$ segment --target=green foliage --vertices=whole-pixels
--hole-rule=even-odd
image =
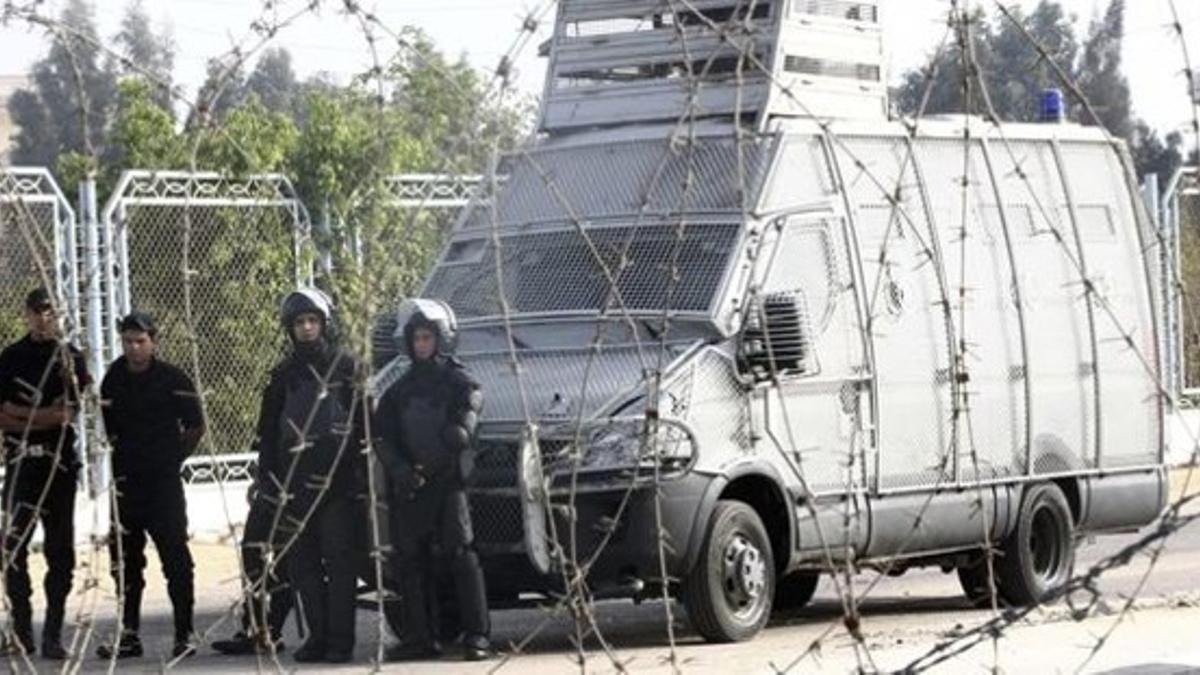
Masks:
[[[1181,254],[1179,275],[1183,285],[1190,292],[1184,297],[1181,316],[1182,324],[1179,337],[1182,342],[1185,383],[1185,387],[1192,388],[1200,386],[1200,298],[1195,293],[1195,289],[1200,289],[1200,199],[1195,196],[1186,196],[1180,200],[1181,214],[1180,243]]]
[[[164,108],[170,108],[170,88],[172,83],[175,52],[174,41],[167,29],[157,35],[152,28],[150,18],[146,11],[142,0],[135,0],[127,6],[120,25],[120,29],[113,39],[121,56],[122,62],[114,65],[113,69],[123,76],[135,75],[153,80],[152,97]]]
[[[69,199],[73,201],[77,191],[69,188],[77,185],[89,175],[95,173],[98,167],[98,163],[93,156],[75,151],[69,151],[59,155],[55,171],[64,183],[64,190],[67,194]]]
[[[120,82],[117,114],[111,133],[111,139],[117,149],[115,160],[110,166],[110,175],[125,169],[136,168],[153,170],[182,168],[185,164],[184,149],[175,129],[175,120],[169,109],[165,108],[155,96],[155,87],[141,77],[127,77]]]
[[[258,173],[281,171],[298,145],[299,133],[290,117],[285,114],[267,109],[253,94],[242,106],[231,111],[220,128],[212,132],[201,132],[197,142],[197,167],[242,176]]]
[[[302,203],[311,211],[314,233],[296,246],[290,210],[276,207],[235,208],[199,203],[188,208],[141,205],[128,209],[128,242],[131,261],[131,295],[136,307],[159,318],[163,357],[194,371],[205,390],[211,440],[219,451],[247,451],[266,371],[279,356],[285,341],[275,314],[279,299],[317,256],[325,262],[317,283],[332,292],[341,312],[341,323],[349,348],[368,357],[370,329],[378,312],[391,310],[400,296],[414,293],[441,246],[448,227],[445,217],[395,207],[387,179],[404,172],[483,172],[496,145],[509,148],[525,131],[529,110],[521,104],[491,104],[486,80],[463,60],[448,61],[420,31],[405,31],[414,48],[366,80],[342,87],[323,80],[297,81],[286,49],[268,49],[246,77],[240,64],[212,62],[197,107],[182,124],[166,95],[175,54],[170,38],[155,36],[139,1],[129,8],[115,43],[136,69],[118,61],[101,70],[92,54],[97,91],[86,96],[103,104],[91,153],[85,143],[63,143],[69,122],[82,129],[69,82],[62,78],[62,47],[40,67],[55,75],[13,98],[21,109],[22,141],[54,164],[65,187],[95,173],[102,201],[125,169],[213,171],[237,178],[265,172],[288,175]],[[82,0],[69,4],[90,20]]]
[[[1034,47],[1013,23],[999,15],[990,20],[980,8],[972,14],[970,25],[974,57],[996,113],[1003,120],[1030,121],[1037,120],[1041,90],[1049,86],[1058,86],[1051,64],[1043,61]],[[927,89],[929,96],[925,114],[962,113],[982,114],[988,110],[980,95],[978,81],[970,79],[971,97],[969,108],[963,97],[964,75],[961,65],[964,59],[956,37],[952,35],[949,45],[922,70],[907,73],[895,100],[905,114],[915,114]],[[1039,44],[1045,47],[1055,63],[1069,73],[1073,71],[1079,48],[1073,26],[1073,20],[1055,0],[1042,0],[1027,17],[1017,6],[1010,10]],[[935,67],[939,76],[930,84],[925,73]]]
[[[1038,45],[1045,49],[1052,61],[1078,85],[1108,132],[1129,143],[1139,174],[1156,173],[1163,175],[1179,157],[1169,140],[1165,145],[1147,125],[1133,117],[1129,86],[1121,68],[1125,7],[1125,0],[1110,0],[1104,15],[1091,23],[1086,39],[1081,42],[1074,31],[1074,17],[1066,13],[1058,0],[1041,0],[1028,16],[1015,6],[1010,11]],[[1002,120],[1030,122],[1038,120],[1041,92],[1046,88],[1063,86],[1051,65],[1042,58],[1034,44],[1012,22],[998,14],[991,20],[979,10],[970,22],[977,61],[997,116]],[[969,107],[963,98],[962,54],[956,43],[931,60],[923,70],[907,72],[894,98],[903,114],[915,115],[928,90],[926,114],[961,113],[985,114],[988,108],[979,97],[977,82],[972,84],[973,95]],[[1095,123],[1082,105],[1072,105],[1071,117],[1084,124]],[[942,76],[929,87],[925,74],[935,67]]]
[[[1100,123],[1118,138],[1124,138],[1132,141],[1135,123],[1132,118],[1132,105],[1129,84],[1121,69],[1125,5],[1124,0],[1112,0],[1103,18],[1092,23],[1078,68],[1079,86],[1100,119]]]
[[[531,111],[528,105],[518,102],[497,105],[488,95],[487,82],[463,59],[451,62],[435,48],[428,36],[417,28],[404,29],[403,36],[412,49],[402,51],[388,73],[393,89],[393,105],[403,112],[402,120],[405,133],[423,144],[431,154],[425,159],[428,165],[441,164],[443,173],[482,171],[489,161],[493,143],[502,148],[512,148],[524,130]]]

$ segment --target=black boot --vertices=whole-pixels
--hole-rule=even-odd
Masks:
[[[48,607],[42,634],[41,653],[44,658],[52,660],[64,660],[69,656],[61,645],[61,635],[65,612],[63,605],[55,603],[57,605]]]
[[[435,660],[442,656],[441,646],[435,641],[427,642],[405,642],[387,649],[385,653],[385,660],[391,662],[415,661],[424,660]]]
[[[10,611],[11,621],[10,632],[6,635],[0,648],[4,656],[20,656],[27,655],[31,656],[35,653],[32,626],[32,609],[27,603],[23,606],[18,603],[14,603]]]
[[[215,641],[210,645],[218,652],[228,655],[242,655],[269,654],[272,650],[272,646],[268,641],[265,635],[253,636],[244,631],[240,631],[228,639]],[[285,652],[286,648],[281,636],[275,636],[270,640],[274,643],[273,650],[277,653]]]
[[[143,646],[137,633],[127,631],[123,631],[116,645],[103,644],[97,647],[96,653],[99,658],[104,659],[111,659],[115,656],[118,659],[141,657],[143,654]]]
[[[325,645],[314,641],[311,639],[295,651],[293,658],[297,663],[309,663],[324,662],[326,657],[326,649]]]
[[[195,647],[190,640],[176,640],[172,650],[172,659],[189,658],[195,655],[196,651]]]
[[[467,635],[463,643],[464,650],[463,652],[465,660],[470,661],[480,661],[489,659],[494,656],[494,651],[490,642],[486,636],[482,635]]]

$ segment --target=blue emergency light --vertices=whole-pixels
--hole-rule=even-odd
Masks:
[[[1065,102],[1063,93],[1060,89],[1054,88],[1044,89],[1041,96],[1041,114],[1040,118],[1043,123],[1062,123],[1065,119]]]

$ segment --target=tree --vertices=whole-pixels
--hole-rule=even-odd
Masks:
[[[1169,180],[1182,163],[1181,149],[1183,144],[1183,136],[1177,132],[1170,133],[1164,139],[1159,137],[1156,131],[1143,120],[1138,120],[1134,123],[1130,144],[1132,155],[1139,174],[1143,176],[1153,174],[1158,176],[1160,189],[1165,189]]]
[[[121,75],[136,75],[149,78],[155,86],[153,99],[169,110],[173,108],[170,91],[173,81],[173,72],[175,53],[175,44],[168,28],[157,36],[152,29],[150,19],[143,6],[143,0],[134,0],[126,9],[118,32],[114,37],[114,41],[125,62],[114,64],[113,69]]]
[[[949,45],[922,69],[906,73],[896,99],[902,113],[915,116],[927,91],[929,96],[925,114],[962,113],[983,114],[988,110],[982,102],[978,79],[982,79],[995,112],[1001,120],[1032,121],[1037,120],[1041,90],[1055,81],[1051,66],[1044,62],[1023,32],[1009,20],[1000,15],[992,22],[978,7],[971,16],[969,26],[973,47],[973,59],[981,76],[970,81],[973,102],[968,111],[963,100],[963,54],[960,46],[961,38],[952,37]],[[1072,72],[1078,51],[1071,17],[1054,0],[1042,0],[1027,17],[1018,7],[1010,10],[1013,16],[1051,56],[1053,62],[1068,72]],[[936,71],[937,77],[931,79],[929,74]]]
[[[208,62],[206,79],[199,89],[196,99],[196,107],[189,113],[185,127],[192,128],[212,124],[218,124],[227,112],[241,105],[247,94],[243,69],[240,62],[227,58],[213,59]]]
[[[1013,20],[1000,16],[992,24],[979,12],[971,20],[976,57],[997,116],[1004,121],[1036,121],[1040,114],[1040,94],[1046,87],[1064,87],[1055,69],[1041,57],[1040,49],[1046,51],[1051,61],[1077,85],[1109,133],[1127,141],[1139,174],[1155,173],[1166,178],[1178,164],[1180,138],[1173,134],[1163,140],[1147,124],[1133,116],[1129,84],[1122,71],[1125,0],[1110,0],[1103,16],[1091,22],[1085,42],[1081,46],[1074,31],[1074,17],[1067,14],[1056,0],[1041,0],[1027,17],[1017,7],[1010,10]],[[894,96],[902,114],[916,115],[927,88],[930,96],[926,114],[963,112],[961,52],[956,43],[932,59],[924,69],[907,72]],[[1073,104],[1070,117],[1081,124],[1095,124],[1082,105]],[[930,84],[926,74],[936,67],[940,77]],[[986,109],[975,103],[968,112],[981,115]]]
[[[120,81],[117,109],[111,132],[112,153],[111,161],[107,163],[104,179],[106,187],[114,184],[121,171],[128,169],[180,169],[185,167],[184,147],[176,133],[174,116],[156,94],[159,90],[142,77],[127,77]]]
[[[1134,124],[1131,113],[1132,107],[1129,84],[1121,69],[1125,5],[1124,0],[1111,0],[1102,20],[1093,21],[1078,69],[1078,85],[1098,115],[1102,124],[1114,136],[1134,141]],[[1091,123],[1085,114],[1078,114],[1079,118]]]
[[[247,93],[256,95],[264,106],[270,110],[287,113],[295,116],[299,109],[301,88],[293,70],[291,54],[284,48],[270,48],[264,52],[245,83]]]
[[[49,54],[32,67],[33,88],[13,97],[9,104],[9,111],[18,130],[11,155],[13,163],[52,167],[59,165],[59,153],[72,152],[97,158],[104,150],[104,133],[116,96],[116,82],[113,73],[101,65],[99,41],[91,7],[83,0],[68,0],[60,18],[63,26],[54,30]]]
[[[524,131],[528,111],[522,102],[497,103],[486,89],[487,84],[476,70],[463,58],[452,62],[436,49],[431,40],[420,29],[405,28],[404,36],[409,49],[403,50],[389,72],[393,90],[392,104],[403,113],[403,130],[410,136],[421,141],[432,153],[426,158],[426,165],[447,172],[475,173],[485,171],[494,143],[503,149],[512,147]]]

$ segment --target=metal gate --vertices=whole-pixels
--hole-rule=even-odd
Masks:
[[[159,326],[160,355],[191,374],[203,395],[210,446],[218,453],[246,452],[251,448],[260,395],[269,370],[283,352],[284,338],[275,316],[279,299],[298,283],[311,281],[312,260],[309,219],[290,182],[283,176],[267,175],[238,178],[207,173],[129,171],[123,174],[102,214],[103,245],[110,292],[107,296],[105,341],[109,360],[120,353],[115,319],[135,308],[153,315]]]
[[[1162,240],[1160,284],[1163,304],[1163,366],[1168,388],[1173,394],[1195,398],[1200,392],[1200,308],[1196,295],[1200,285],[1200,168],[1188,166],[1179,169],[1164,189],[1161,200],[1156,199],[1159,185],[1153,176],[1148,177],[1147,188],[1149,206],[1158,216]],[[1181,293],[1178,283],[1182,283],[1187,292]]]
[[[75,214],[49,172],[41,168],[6,167],[0,170],[0,345],[10,344],[25,332],[20,313],[24,296],[32,288],[44,286],[57,297],[67,337],[77,345],[80,339],[80,264],[82,259],[76,238]]]

